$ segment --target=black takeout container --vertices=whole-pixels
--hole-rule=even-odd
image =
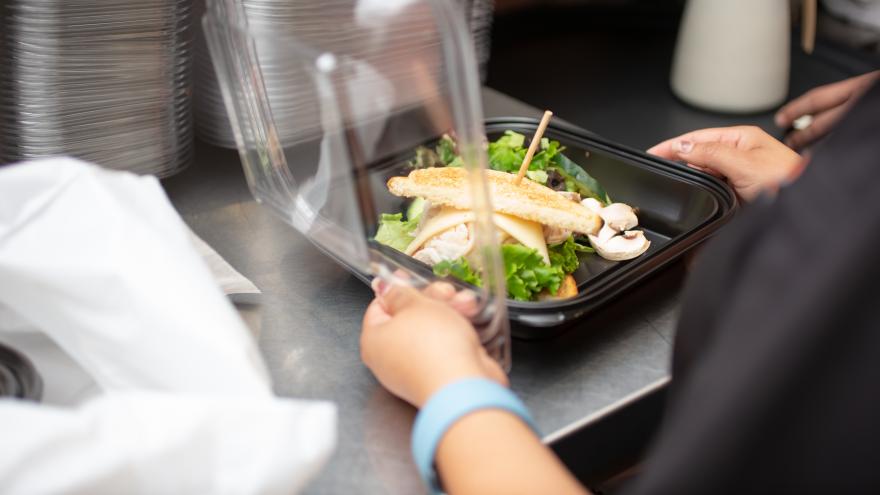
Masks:
[[[581,265],[574,274],[580,293],[571,299],[540,302],[507,301],[513,336],[528,339],[549,337],[618,296],[650,275],[664,268],[719,229],[733,214],[737,206],[735,194],[725,182],[681,164],[668,161],[609,141],[586,131],[566,124],[554,123],[547,128],[544,136],[560,142],[566,149],[563,154],[580,165],[602,185],[613,201],[626,203],[638,209],[639,227],[652,243],[648,252],[633,260],[618,262],[605,260],[594,254],[581,254]],[[374,207],[377,213],[373,219],[365,218],[367,232],[374,234],[378,227],[378,213],[394,213],[404,211],[408,201],[389,194],[385,184],[390,177],[409,174],[407,161],[414,156],[414,150],[368,166],[369,180]],[[537,127],[538,120],[526,118],[495,118],[486,120],[486,135],[492,141],[509,129],[532,137]],[[431,274],[431,268],[389,247],[371,241],[371,248],[380,250],[400,265],[416,273]],[[366,283],[371,277],[340,258],[335,259]]]

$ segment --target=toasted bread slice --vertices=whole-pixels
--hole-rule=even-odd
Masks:
[[[572,298],[578,294],[578,289],[577,284],[573,276],[570,274],[564,277],[556,294],[551,295],[546,290],[538,295],[538,300],[541,301],[555,300]]]
[[[560,299],[564,299],[573,297],[578,294],[578,287],[576,282],[573,276],[569,273],[563,280],[557,293],[555,297]]]
[[[586,234],[595,234],[603,224],[599,216],[581,204],[571,201],[549,188],[525,178],[519,185],[514,183],[515,175],[488,169],[487,176],[493,207],[496,212],[504,213],[550,226]],[[442,167],[415,170],[406,177],[392,177],[387,184],[390,192],[396,196],[407,197],[423,197],[433,204],[440,204],[463,210],[471,209],[471,201],[467,178],[468,171],[455,167]]]

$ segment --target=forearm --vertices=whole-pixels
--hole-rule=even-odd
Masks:
[[[587,492],[566,469],[559,460],[521,420],[510,413],[498,410],[481,410],[468,415],[456,422],[446,433],[439,444],[436,455],[436,464],[445,489],[450,495],[489,494],[583,494]]]

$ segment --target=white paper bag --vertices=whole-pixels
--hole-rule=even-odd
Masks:
[[[43,353],[36,365],[43,371],[47,390],[52,390],[51,374],[78,367],[99,384],[87,400],[67,409],[0,399],[0,493],[289,493],[302,487],[321,468],[335,444],[335,406],[330,403],[275,398],[265,368],[252,338],[193,247],[187,229],[154,178],[107,170],[63,157],[0,168],[0,319],[0,339],[21,348],[57,345],[61,350]]]

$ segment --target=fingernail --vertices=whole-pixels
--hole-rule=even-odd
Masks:
[[[376,296],[381,297],[386,295],[390,290],[393,285],[384,280],[379,278],[374,278],[372,282],[371,281],[371,286]]]
[[[774,118],[774,123],[775,121],[776,126],[781,128],[785,126],[785,122],[784,117],[781,113],[777,113]]]
[[[683,140],[676,143],[676,150],[681,153],[690,153],[693,149],[694,145],[692,141],[687,140]]]

